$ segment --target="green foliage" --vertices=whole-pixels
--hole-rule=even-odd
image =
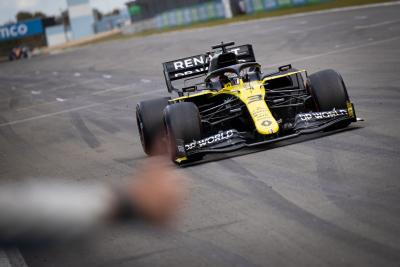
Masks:
[[[134,5],[130,6],[128,10],[131,16],[136,16],[141,14],[141,7],[138,5]]]
[[[45,18],[48,16],[42,12],[37,12],[33,13],[25,11],[21,11],[16,14],[16,19],[18,22],[22,21],[27,20],[38,18]]]

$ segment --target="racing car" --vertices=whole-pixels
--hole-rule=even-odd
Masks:
[[[137,104],[136,111],[137,124],[143,151],[150,156],[161,152],[154,147],[161,142],[162,150],[170,155],[172,161],[179,164],[201,159],[208,153],[228,152],[247,147],[252,147],[296,137],[300,135],[343,128],[361,119],[357,119],[354,106],[350,100],[344,81],[339,73],[331,69],[319,71],[310,75],[305,70],[293,68],[290,64],[281,66],[274,72],[264,74],[256,61],[252,45],[235,46],[234,41],[213,46],[211,52],[167,62],[162,64],[168,93],[177,93],[176,97],[165,97],[144,101]],[[180,80],[180,86],[176,85]]]

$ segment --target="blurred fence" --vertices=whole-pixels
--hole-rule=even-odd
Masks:
[[[246,13],[253,13],[263,11],[269,11],[282,8],[301,6],[303,5],[310,4],[320,3],[330,1],[328,0],[243,0],[243,3],[245,10]]]
[[[123,33],[133,33],[153,29],[160,29],[186,25],[188,25],[199,22],[203,22],[212,20],[225,18],[225,9],[222,0],[211,0],[210,2],[202,3],[195,5],[173,9],[161,13],[152,18],[136,22],[129,26],[122,29]],[[270,11],[283,8],[293,7],[330,1],[331,0],[239,0],[238,2],[242,13],[246,13],[249,14],[257,12]]]
[[[215,19],[225,18],[225,14],[224,7],[221,1],[214,1],[189,7],[181,8],[165,12],[156,16],[155,19],[155,23],[157,28],[173,27],[176,26],[192,24],[193,23],[207,21]]]
[[[94,28],[96,33],[104,32],[113,30],[114,29],[119,29],[126,25],[130,24],[130,16],[127,9],[121,9],[119,14],[115,15],[111,15],[102,17],[101,19],[96,21],[94,24]]]
[[[144,21],[134,22],[133,24],[123,28],[122,31],[127,34],[132,33],[153,29],[159,29],[180,26],[185,25],[189,25],[198,22],[203,22],[212,20],[225,18],[225,10],[221,0],[216,0],[208,2],[181,8],[174,9],[167,11],[161,13],[150,19],[142,20]]]

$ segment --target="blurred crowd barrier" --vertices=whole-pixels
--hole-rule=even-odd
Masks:
[[[165,12],[155,17],[155,24],[157,28],[173,27],[175,26],[186,25],[198,22],[209,21],[209,20],[225,18],[225,12],[223,4],[219,1],[214,1],[216,2],[211,2],[197,5],[195,6],[183,8],[178,9]]]
[[[293,7],[300,6],[308,4],[313,4],[325,2],[330,1],[328,0],[244,0],[243,3],[244,8],[246,13],[250,14],[253,13],[263,11],[270,11],[282,8]]]
[[[152,18],[136,22],[128,26],[123,28],[123,33],[127,34],[154,29],[162,29],[193,24],[199,22],[204,22],[217,19],[222,19],[227,17],[223,2],[222,0],[216,0],[208,2],[171,10],[159,14]],[[313,4],[330,1],[328,0],[238,0],[236,6],[239,10],[239,12],[234,12],[241,14],[250,14],[258,12],[266,12],[278,9],[292,7],[301,6],[309,4]]]

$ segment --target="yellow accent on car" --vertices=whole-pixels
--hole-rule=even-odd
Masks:
[[[355,117],[353,108],[353,104],[349,101],[346,102],[348,114],[350,118],[354,118]]]
[[[246,106],[253,120],[255,126],[258,133],[265,135],[274,134],[279,131],[279,125],[270,111],[265,101],[265,90],[264,85],[267,81],[299,73],[305,72],[305,70],[301,70],[292,72],[275,76],[267,77],[261,81],[244,82],[243,79],[238,79],[238,83],[235,86],[230,83],[225,84],[223,88],[217,91],[211,90],[205,90],[201,92],[190,95],[180,97],[170,100],[170,102],[177,102],[201,96],[214,97],[223,94],[232,95],[240,99]],[[188,160],[186,159],[178,159],[181,160]]]
[[[169,102],[175,102],[183,100],[190,98],[193,98],[199,96],[211,94],[214,95],[219,94],[210,90],[204,90],[204,91],[190,95],[180,97],[169,100]]]
[[[266,135],[271,134],[277,133],[279,130],[279,126],[275,119],[271,113],[265,101],[265,89],[262,82],[258,81],[248,82],[244,82],[241,78],[238,85],[224,87],[222,90],[225,94],[230,94],[235,96],[239,98],[246,106],[252,118],[258,133]]]
[[[295,74],[307,72],[304,70],[298,70],[300,71],[291,72],[284,74],[275,76],[267,77],[262,80],[263,85],[266,81],[275,79],[280,78],[287,76],[289,76]]]
[[[189,159],[185,156],[183,157],[182,157],[175,159],[175,162],[180,163],[184,162],[182,161],[186,161]]]

